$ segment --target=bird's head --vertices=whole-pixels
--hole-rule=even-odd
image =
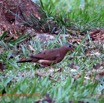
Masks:
[[[75,51],[73,46],[69,43],[67,44],[66,44],[63,46],[69,50],[74,51]]]

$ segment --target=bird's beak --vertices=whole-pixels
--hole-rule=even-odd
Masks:
[[[72,47],[69,49],[74,52],[75,52],[74,48]]]

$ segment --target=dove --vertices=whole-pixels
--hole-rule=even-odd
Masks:
[[[74,49],[71,44],[67,43],[69,44],[66,44],[59,48],[54,48],[49,50],[45,50],[41,52],[37,53],[39,54],[32,55],[28,58],[24,60],[20,60],[16,62],[18,63],[31,62],[36,62],[44,66],[45,67],[58,63],[62,61],[69,50],[74,51]]]

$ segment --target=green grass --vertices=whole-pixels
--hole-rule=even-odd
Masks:
[[[91,78],[93,78],[94,76],[94,73],[90,79],[85,82],[85,74],[93,69],[93,64],[101,62],[103,60],[99,57],[94,57],[94,56],[89,58],[85,56],[84,52],[84,48],[81,44],[82,44],[86,41],[82,39],[82,43],[76,47],[76,53],[69,53],[68,54],[62,62],[48,68],[45,68],[37,67],[36,63],[27,63],[17,64],[16,61],[20,59],[20,58],[24,56],[25,57],[30,56],[28,55],[33,53],[29,50],[28,51],[27,45],[31,44],[36,50],[36,52],[43,50],[44,45],[38,41],[37,40],[36,38],[32,38],[32,40],[28,41],[26,45],[21,43],[21,50],[19,54],[17,56],[18,49],[15,43],[10,49],[9,45],[6,49],[7,50],[3,52],[2,55],[0,54],[1,59],[0,59],[5,65],[6,63],[6,69],[4,72],[0,72],[0,82],[1,80],[0,87],[0,95],[2,91],[5,87],[6,94],[5,96],[1,96],[0,98],[0,102],[4,103],[7,102],[13,102],[17,103],[18,102],[23,103],[27,101],[28,102],[34,102],[38,100],[43,99],[46,94],[49,94],[52,99],[57,103],[64,102],[68,103],[69,101],[73,101],[76,103],[79,101],[87,101],[91,103],[93,102],[98,103],[103,103],[103,95],[100,97],[96,95],[100,94],[103,89],[103,87],[101,90],[101,83],[103,83],[103,78],[101,82],[99,81],[94,81],[92,82]],[[49,49],[55,47],[59,47],[63,44],[67,42],[63,35],[62,41],[58,38],[52,41],[48,41],[48,42],[45,49]],[[62,68],[62,72],[55,72],[51,73],[49,77],[47,73],[45,77],[37,76],[35,73],[37,72],[44,73],[51,69],[55,69],[56,68]],[[73,69],[67,65],[69,65],[72,63],[79,66],[77,70]],[[77,75],[76,76],[80,73],[83,75],[81,77],[75,80],[74,80],[73,76]],[[74,60],[68,60],[70,54],[70,56],[74,56]],[[59,44],[56,43],[56,40],[57,40],[59,39]],[[9,59],[11,58],[9,57],[14,56],[14,58]],[[52,79],[50,79],[50,76],[51,76]],[[87,39],[87,35],[86,38],[84,39]],[[5,45],[7,45],[6,42]]]
[[[89,26],[91,28],[99,27],[103,27],[104,25],[104,15],[103,17],[104,13],[103,10],[104,6],[103,2],[104,2],[103,0],[102,1],[96,0],[95,1],[89,0],[63,0],[65,1],[61,0],[60,1],[56,0],[40,0],[41,7],[42,7],[48,17],[53,17],[60,25],[60,23],[64,25],[69,26],[69,27],[74,24],[74,25],[77,29],[84,30],[87,28],[88,30]]]
[[[39,100],[43,101],[46,97],[45,96],[47,93],[55,102],[56,103],[69,103],[69,101],[74,101],[74,103],[78,103],[78,101],[82,101],[92,103],[103,103],[104,101],[104,77],[102,77],[98,80],[92,78],[95,78],[96,72],[92,74],[92,70],[98,71],[92,66],[95,64],[103,62],[104,52],[102,48],[100,52],[101,55],[99,57],[94,55],[95,56],[89,56],[91,57],[85,55],[85,49],[89,49],[93,46],[98,49],[100,50],[100,48],[94,44],[92,45],[92,41],[86,42],[86,39],[90,39],[89,38],[87,34],[85,37],[79,45],[74,44],[76,47],[76,52],[74,53],[69,52],[66,56],[63,61],[50,67],[44,69],[40,67],[35,63],[27,63],[17,64],[16,62],[23,57],[26,57],[34,53],[28,48],[28,45],[30,45],[35,49],[35,53],[34,54],[45,49],[50,49],[55,47],[59,47],[68,42],[68,41],[63,34],[62,40],[59,38],[60,34],[56,36],[57,37],[53,40],[48,40],[46,44],[45,43],[41,43],[37,38],[33,37],[25,43],[21,42],[28,38],[28,36],[24,35],[19,38],[15,40],[13,40],[10,38],[6,38],[6,32],[4,32],[2,36],[0,38],[0,47],[1,51],[3,48],[3,52],[0,55],[0,61],[4,63],[6,66],[6,70],[2,72],[1,70],[0,73],[0,102],[3,103],[27,103],[35,102]],[[64,0],[57,1],[59,0],[40,0],[42,9],[43,9],[46,14],[47,18],[45,19],[50,19],[57,22],[60,27],[62,27],[62,32],[63,30],[65,34],[66,33],[66,29],[64,28],[69,27],[74,29],[79,29],[80,31],[87,30],[97,27],[103,27],[104,25],[104,14],[103,10],[104,6],[103,1],[95,0],[96,1],[88,0],[66,0],[62,1]],[[50,69],[55,70],[58,68],[62,68],[62,70],[57,72],[53,72],[49,74],[46,72],[50,70]],[[44,77],[35,74],[38,72],[41,73],[46,73]],[[72,68],[70,65],[74,63],[76,67],[76,69]],[[3,96],[1,96],[3,89],[7,93]],[[74,78],[79,75],[80,73],[81,75],[82,76],[78,78]],[[85,79],[90,72],[90,75],[92,75],[87,77],[90,79]],[[73,59],[69,61],[69,57],[73,57]],[[18,45],[20,46],[18,50]],[[89,47],[86,45],[89,44]]]

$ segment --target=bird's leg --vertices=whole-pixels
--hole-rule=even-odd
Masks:
[[[46,65],[39,64],[41,68],[45,68],[50,66]]]
[[[51,65],[55,62],[54,61],[50,60],[39,60],[38,63],[44,65],[46,67]]]

